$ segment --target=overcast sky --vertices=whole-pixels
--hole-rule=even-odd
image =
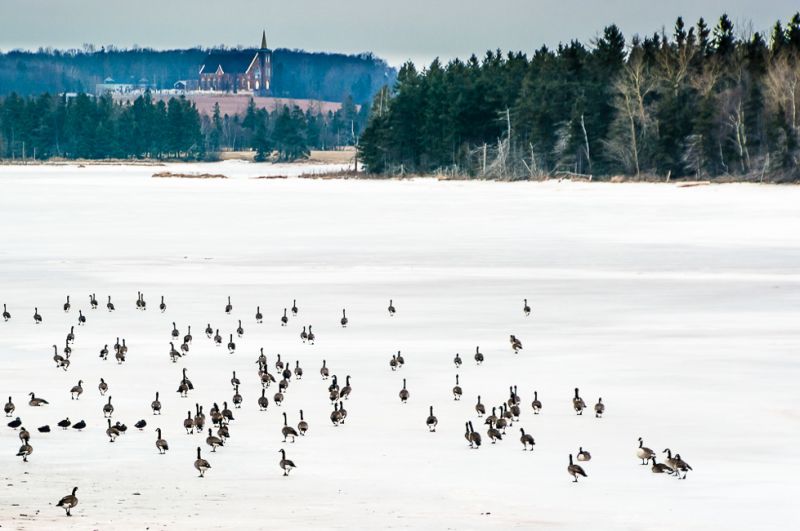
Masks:
[[[785,21],[800,8],[799,0],[392,0],[74,0],[0,0],[0,50],[46,47],[71,48],[86,44],[169,48],[216,44],[258,46],[262,28],[266,28],[269,46],[349,53],[372,51],[397,66],[407,59],[427,63],[437,56],[445,60],[497,48],[531,52],[543,44],[552,45],[575,38],[588,42],[611,22],[620,26],[626,37],[670,28],[679,14],[692,24],[701,16],[714,23],[724,11],[736,22],[751,22],[754,30],[769,30],[777,18]]]

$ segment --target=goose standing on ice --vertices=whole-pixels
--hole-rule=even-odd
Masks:
[[[90,305],[92,310],[96,310],[98,306],[98,302],[95,294],[92,294],[88,297],[90,297]]]
[[[407,389],[406,388],[406,379],[403,379],[403,387],[399,393],[399,396],[402,403],[406,403],[409,397],[409,393]]]
[[[426,420],[426,424],[430,432],[435,432],[438,424],[438,418],[434,415],[433,410],[433,406],[429,406],[429,415]]]
[[[574,394],[574,398],[572,399],[573,407],[577,414],[578,415],[582,415],[583,409],[585,409],[586,405],[583,399],[579,395],[579,389],[575,387]]]
[[[6,417],[11,417],[13,412],[15,411],[15,406],[12,400],[11,396],[8,397],[8,401],[4,406],[4,412]]]
[[[297,435],[297,431],[292,427],[288,425],[287,415],[286,412],[283,412],[284,421],[284,425],[281,432],[284,438],[283,441],[284,443],[287,442],[287,437],[290,436],[292,437],[292,443],[294,443]]]
[[[212,338],[213,334],[214,334],[214,330],[211,326],[210,323],[208,323],[206,328],[205,329],[205,333],[209,339]]]
[[[3,304],[3,318],[5,322],[9,321],[11,317],[11,314],[7,311],[6,304]]]
[[[481,399],[480,395],[478,395],[477,400],[477,402],[475,406],[475,409],[478,415],[478,417],[482,417],[486,412],[484,404],[481,403]]]
[[[291,310],[293,316],[297,316],[298,312],[298,308],[296,304],[296,300],[293,300],[293,304]]]
[[[463,393],[462,389],[459,384],[459,376],[460,375],[456,374],[456,385],[454,386],[452,391],[454,396],[454,400],[458,401],[460,400]]]
[[[78,488],[77,486],[72,488],[72,493],[63,497],[57,504],[57,507],[61,507],[65,509],[66,512],[66,516],[71,516],[71,509],[78,505],[78,499],[76,495]]]
[[[293,461],[286,459],[286,454],[284,449],[281,449],[280,452],[282,455],[279,465],[284,471],[284,476],[288,476],[290,471],[296,467]]]
[[[258,399],[258,404],[261,412],[262,411],[266,411],[268,407],[269,401],[268,403],[268,399],[265,395],[265,389],[262,388],[262,393],[260,397]]]
[[[241,408],[241,403],[243,402],[243,398],[241,394],[239,392],[239,386],[237,385],[234,390],[234,394],[232,398],[232,401],[236,409],[237,408]]]
[[[349,398],[349,396],[352,392],[352,388],[350,384],[350,375],[346,375],[346,384],[341,390],[339,394],[340,399],[344,400]]]
[[[302,377],[303,373],[303,369],[299,366],[299,361],[300,360],[296,361],[296,365],[294,371],[295,376],[298,380],[303,378]]]
[[[214,340],[215,346],[219,347],[222,343],[222,337],[219,332],[219,329],[216,329],[214,337]]]
[[[258,324],[261,324],[263,321],[263,316],[260,310],[260,306],[257,306],[257,310],[255,315],[255,319]]]
[[[170,358],[173,363],[176,363],[177,361],[181,356],[180,352],[174,348],[174,343],[170,341],[170,350],[169,354]]]
[[[639,445],[636,453],[638,458],[642,459],[642,465],[646,465],[647,463],[655,454],[651,449],[643,446],[643,440],[640,436],[638,439]]]
[[[481,435],[473,429],[471,420],[468,424],[469,436],[469,440],[471,448],[478,449],[481,445]]]
[[[107,419],[108,427],[106,431],[106,434],[109,438],[109,442],[113,443],[118,436],[120,435],[120,431],[115,427],[114,428],[111,424],[111,419]]]
[[[396,354],[395,356],[393,353],[392,358],[389,363],[392,371],[396,371],[398,364]]]
[[[308,335],[306,331],[306,327],[304,325],[302,332],[300,333],[300,337],[304,344],[306,342]]]
[[[233,307],[231,303],[231,299],[229,295],[227,298],[227,302],[228,301],[225,307],[225,312],[226,314],[230,314],[232,311]]]
[[[393,302],[390,298],[388,309],[388,311],[390,316],[394,316],[396,312],[396,310],[393,304]]]
[[[516,354],[521,350],[523,349],[521,341],[514,335],[512,333],[510,336],[510,342],[513,350],[515,354]]]
[[[231,384],[234,389],[241,384],[240,380],[239,379],[236,375],[236,371],[232,371],[232,377],[230,381]]]
[[[401,353],[402,352],[398,350],[397,357],[397,362],[398,368],[402,368],[404,366],[405,362],[404,358]]]
[[[689,470],[693,470],[691,466],[681,458],[680,454],[675,454],[676,463],[674,467],[676,471],[676,475],[679,475],[679,471],[684,473],[684,475],[678,479],[686,479],[686,476]]]
[[[42,316],[39,314],[38,309],[39,308],[35,308],[35,312],[33,316],[33,317],[35,324],[40,324],[42,321]]]
[[[169,450],[168,444],[166,440],[162,438],[161,428],[157,428],[156,431],[158,435],[155,444],[160,454],[165,454],[167,450]]]
[[[320,373],[322,377],[323,381],[324,380],[328,379],[329,375],[329,370],[326,366],[326,360],[323,360],[321,370],[320,368]]]
[[[568,473],[575,478],[573,482],[578,483],[578,476],[588,477],[587,475],[581,466],[573,463],[573,457],[570,453],[569,458]]]
[[[177,340],[179,336],[179,332],[176,326],[176,324],[177,323],[173,322],[173,328],[171,332],[171,337],[175,340]]]
[[[79,326],[81,326],[85,325],[86,321],[86,317],[82,314],[82,310],[79,310],[79,315],[78,320]]]
[[[63,309],[65,313],[69,312],[71,308],[70,300],[70,296],[68,294],[66,297],[66,301],[63,306]]]
[[[70,326],[70,331],[67,335],[66,338],[67,344],[72,343],[74,343],[75,336],[74,331],[74,326]]]
[[[111,296],[109,295],[107,299],[107,303],[106,305],[107,309],[109,312],[113,312],[115,309],[115,307],[111,300]]]
[[[204,477],[204,472],[212,467],[209,462],[201,457],[201,448],[197,446],[197,458],[194,463],[194,467],[200,472],[200,478]]]
[[[159,399],[159,392],[156,392],[155,396],[155,400],[151,403],[151,408],[153,412],[154,415],[160,415],[162,407],[161,403]]]
[[[521,435],[520,440],[524,447],[523,450],[528,450],[528,446],[530,446],[530,451],[533,451],[533,447],[535,443],[533,436],[529,434],[526,434],[524,429],[520,428]]]
[[[109,352],[107,343],[106,343],[99,353],[99,357],[106,361]]]
[[[299,410],[300,416],[300,421],[298,424],[298,430],[301,436],[304,436],[308,430],[309,426],[308,422],[304,420],[304,417],[303,410]]]
[[[113,415],[114,407],[111,403],[112,397],[111,398],[109,395],[107,404],[104,405],[102,409],[104,416],[104,417],[109,418]]]
[[[212,452],[216,452],[216,448],[219,447],[224,446],[223,440],[218,437],[213,435],[211,427],[208,430],[208,436],[206,439],[206,443],[212,448]]]
[[[457,369],[461,367],[462,363],[463,363],[461,358],[460,357],[459,353],[457,353],[453,361]]]
[[[538,398],[538,391],[534,391],[534,399],[532,402],[532,408],[534,412],[535,415],[538,415],[542,408],[542,404],[540,400]]]
[[[227,349],[228,349],[230,354],[234,354],[236,347],[236,345],[233,340],[233,334],[230,334],[230,336],[229,341],[227,345]]]
[[[244,333],[244,329],[243,329],[241,320],[238,320],[238,326],[236,330],[238,337],[242,337]]]
[[[183,422],[183,426],[186,430],[188,435],[194,433],[194,422],[192,416],[191,411],[187,411],[187,417]]]
[[[159,310],[160,308],[161,313],[164,313],[165,312],[167,307],[164,298],[163,294],[161,297],[161,301],[159,305]]]
[[[474,356],[477,365],[481,365],[483,363],[484,359],[484,355],[479,351],[479,347],[476,347],[476,352]]]
[[[83,392],[82,384],[82,380],[79,380],[78,384],[77,385],[72,387],[70,391],[71,395],[71,399],[74,400],[79,399],[80,396]]]
[[[312,331],[312,327],[313,326],[309,325],[308,330],[308,334],[307,339],[308,337],[308,343],[313,345],[315,342],[315,335]]]
[[[526,298],[524,301],[523,311],[525,315],[525,316],[529,316],[531,312],[531,309]]]
[[[348,323],[348,319],[346,316],[346,311],[344,308],[342,311],[342,317],[340,321],[342,327],[345,328],[346,328]]]
[[[281,322],[281,326],[285,327],[287,324],[288,323],[287,310],[288,309],[284,308],[283,315],[280,320]]]
[[[594,407],[595,413],[596,418],[602,418],[602,416],[604,412],[605,406],[602,401],[602,398],[599,398],[597,403],[596,403]]]

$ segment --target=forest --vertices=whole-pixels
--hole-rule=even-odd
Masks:
[[[130,104],[115,102],[110,95],[95,97],[82,93],[72,96],[47,94],[24,97],[12,94],[0,100],[0,159],[21,160],[43,160],[55,157],[69,159],[155,159],[216,160],[221,150],[254,150],[258,161],[273,160],[289,161],[304,157],[312,149],[334,149],[341,146],[354,144],[368,117],[367,106],[357,106],[352,98],[347,98],[337,112],[322,113],[304,112],[296,106],[277,108],[270,112],[262,108],[257,108],[252,99],[244,116],[221,114],[216,104],[211,115],[200,114],[193,103],[182,97],[171,98],[168,102],[154,101],[148,91]]]
[[[0,96],[15,93],[21,95],[57,94],[67,92],[94,92],[95,86],[109,76],[119,82],[134,82],[145,78],[156,89],[171,89],[177,80],[197,79],[199,66],[209,52],[226,48],[170,50],[156,50],[144,48],[120,49],[110,46],[97,48],[86,44],[82,50],[65,50],[43,49],[36,51],[15,50],[0,54]],[[382,60],[370,54],[350,55],[327,53],[315,53],[298,50],[276,49],[272,53],[273,70],[272,96],[299,99],[313,99],[340,102],[351,96],[357,104],[368,103],[381,86],[394,81],[397,72]]]
[[[726,14],[712,26],[702,19],[690,28],[678,17],[670,34],[664,31],[627,40],[615,24],[605,28],[600,36],[587,45],[575,40],[552,49],[543,46],[531,55],[488,51],[482,59],[453,60],[444,65],[438,60],[421,70],[409,62],[400,69],[396,83],[379,91],[373,101],[369,122],[359,144],[360,157],[370,172],[383,175],[430,174],[506,179],[531,179],[563,175],[602,179],[614,177],[667,180],[677,178],[787,181],[800,179],[800,14],[795,14],[787,23],[777,22],[768,35],[735,26]]]

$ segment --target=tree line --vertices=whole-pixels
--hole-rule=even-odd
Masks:
[[[425,173],[436,172],[492,178],[524,179],[563,174],[579,174],[602,178],[615,175],[714,178],[729,176],[778,179],[800,179],[800,14],[795,14],[785,27],[778,21],[768,37],[757,32],[737,31],[727,15],[723,15],[712,29],[702,18],[691,28],[678,18],[670,36],[663,32],[626,40],[616,25],[609,26],[588,46],[574,40],[555,49],[543,47],[529,57],[522,53],[487,52],[483,59],[454,60],[444,65],[437,59],[420,72],[410,61],[400,69],[396,83],[374,97],[369,123],[360,140],[359,154],[369,171],[382,174]]]
[[[216,104],[211,115],[201,114],[192,102],[183,97],[155,101],[147,91],[130,103],[115,102],[109,94],[97,97],[81,93],[74,96],[45,94],[25,97],[13,93],[0,100],[0,159],[49,159],[55,157],[69,159],[157,159],[214,160],[222,150],[255,150],[257,160],[293,160],[303,157],[312,149],[333,149],[355,143],[368,117],[368,108],[359,106],[349,97],[336,112],[321,113],[310,110],[304,113],[298,106],[276,108],[271,111],[256,107],[252,99],[244,116],[222,114]]]

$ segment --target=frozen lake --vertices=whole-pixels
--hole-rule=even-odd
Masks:
[[[800,416],[795,409],[800,395],[800,187],[744,185],[685,188],[653,184],[517,183],[477,182],[249,179],[264,174],[297,175],[299,168],[227,162],[212,165],[0,167],[0,304],[6,303],[13,319],[0,323],[0,398],[12,397],[35,450],[26,464],[18,456],[18,431],[0,426],[0,526],[5,529],[241,529],[252,528],[353,529],[789,529],[800,525],[793,503],[800,470]],[[231,440],[213,454],[201,435],[187,435],[181,421],[196,404],[232,403],[231,371],[239,376],[244,403],[230,424]],[[274,375],[276,356],[304,367],[304,379],[291,382],[282,407],[272,403],[262,413],[255,402],[262,392],[255,361],[262,346]],[[523,411],[501,442],[490,444],[474,406],[478,394],[489,409],[506,401],[511,385],[517,385]],[[663,459],[662,449],[677,451],[694,469],[685,482],[652,473],[635,458],[638,436]],[[353,388],[345,425],[333,426],[326,382],[318,374],[323,358],[342,385],[350,374]],[[109,385],[117,419],[128,425],[128,433],[109,444],[97,384],[102,377]],[[77,327],[69,371],[54,367],[51,344],[61,345],[81,309],[87,326]],[[190,324],[194,338],[190,354],[173,365],[168,355],[173,320],[183,336]],[[208,322],[228,340],[241,318],[245,332],[232,356],[203,335]],[[607,411],[603,419],[573,413],[570,400],[576,386],[590,407],[602,396]],[[282,443],[283,410],[295,426],[302,408],[311,427],[295,444]],[[578,485],[566,474],[567,458],[582,446],[593,454]],[[228,180],[154,179],[152,173],[163,170],[226,173]],[[123,365],[97,358],[100,348],[126,337],[129,357]],[[55,503],[75,485],[80,502],[69,520]],[[468,419],[483,434],[483,447],[471,451],[463,435]],[[193,465],[197,445],[213,468],[200,480]],[[64,417],[88,422],[85,431],[60,431],[55,424]],[[175,392],[184,367],[196,388],[184,399]],[[286,479],[278,465],[281,447],[298,466]],[[278,319],[295,298],[301,311],[282,328]],[[536,437],[535,451],[522,452],[519,427]],[[158,426],[171,449],[160,456],[154,445]],[[298,333],[313,324],[317,344],[302,344]],[[430,405],[440,421],[434,434],[424,426]],[[26,404],[31,390],[51,403],[36,409]],[[164,414],[153,417],[149,404],[160,390]],[[388,361],[400,349],[406,366],[392,373]],[[78,402],[70,400],[69,390],[81,379],[86,390]],[[542,414],[534,417],[530,405],[535,389],[543,403]],[[458,372],[465,398],[454,402],[451,392]],[[525,349],[514,356],[508,334],[519,336]],[[148,311],[135,310],[136,291],[144,291]],[[397,398],[405,377],[411,396],[406,405]],[[477,345],[487,357],[482,367],[471,359]],[[101,309],[90,311],[88,294],[96,292]],[[109,294],[118,308],[112,314],[103,308]],[[531,317],[522,314],[523,297],[533,306]],[[452,361],[457,351],[466,363],[457,371]],[[254,323],[257,304],[265,315],[263,325]],[[338,325],[344,307],[350,322],[345,330]],[[164,315],[156,309],[163,294],[169,307]],[[227,295],[235,306],[230,316],[223,313]],[[62,312],[65,295],[71,295],[72,312]],[[33,323],[34,306],[44,318],[41,326]],[[148,425],[141,433],[132,426],[143,417]],[[390,297],[398,311],[392,318],[386,310]],[[45,423],[54,430],[46,435],[35,430]]]

